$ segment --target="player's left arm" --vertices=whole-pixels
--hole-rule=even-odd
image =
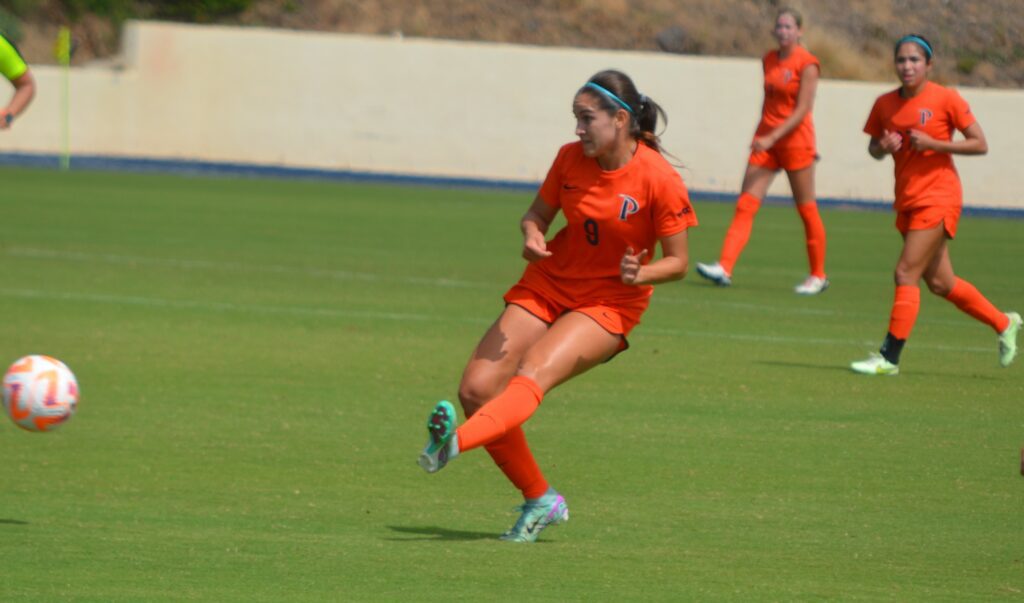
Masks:
[[[670,281],[681,280],[685,276],[688,269],[688,231],[684,230],[678,233],[661,238],[662,257],[645,265],[642,263],[650,251],[643,249],[638,252],[628,247],[620,263],[621,276],[623,283],[633,285],[650,285]]]
[[[945,141],[938,140],[919,130],[912,130],[909,134],[909,140],[912,148],[916,150],[929,150],[960,155],[983,155],[987,153],[988,149],[986,137],[979,123],[976,121],[961,131],[965,139]]]
[[[30,70],[26,70],[23,74],[10,81],[16,90],[11,100],[6,107],[0,109],[0,129],[5,129],[9,127],[14,118],[21,114],[30,103],[34,97],[36,87],[34,78]]]
[[[795,129],[813,109],[814,102],[819,76],[819,67],[815,64],[811,64],[804,67],[801,72],[800,85],[794,110],[792,114],[776,128],[767,134],[755,139],[753,146],[755,150],[767,150],[784,137]]]

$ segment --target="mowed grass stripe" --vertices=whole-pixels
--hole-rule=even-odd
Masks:
[[[708,286],[695,279],[660,287],[626,354],[550,392],[525,429],[546,475],[568,498],[573,518],[531,547],[509,547],[494,538],[515,520],[516,494],[482,451],[466,454],[438,475],[426,476],[416,465],[426,413],[438,398],[454,399],[463,364],[486,326],[501,311],[501,295],[522,270],[517,223],[531,194],[392,186],[0,169],[5,184],[0,201],[0,353],[11,360],[27,352],[52,353],[74,368],[84,392],[79,414],[59,431],[41,436],[0,428],[0,554],[5,559],[0,599],[19,601],[203,601],[422,600],[444,593],[457,600],[980,600],[1023,591],[1020,450],[1024,440],[1023,367],[997,368],[993,333],[928,294],[897,379],[853,376],[845,365],[876,346],[886,325],[899,240],[888,213],[821,211],[829,230],[831,290],[810,300],[790,292],[806,271],[800,222],[790,206],[765,206],[729,290]],[[952,248],[956,268],[1001,307],[1024,301],[1024,266],[1001,260],[1024,252],[1020,221],[967,217]],[[690,233],[693,262],[715,257],[733,207],[696,200],[701,226]]]

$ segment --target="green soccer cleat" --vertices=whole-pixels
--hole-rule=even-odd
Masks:
[[[1005,314],[1011,322],[1003,332],[999,334],[999,355],[1000,365],[1005,368],[1009,366],[1013,361],[1017,353],[1017,344],[1016,339],[1022,323],[1022,317],[1017,312],[1010,312]]]
[[[455,431],[457,422],[455,409],[450,402],[443,400],[436,405],[428,418],[427,425],[429,439],[425,448],[418,458],[418,464],[429,473],[437,472],[458,454],[458,445]]]
[[[894,376],[899,374],[899,366],[886,360],[880,353],[872,353],[868,359],[851,363],[850,368],[855,372],[861,374]]]
[[[542,530],[548,526],[567,522],[569,518],[569,511],[564,497],[551,488],[547,493],[539,498],[527,500],[524,504],[517,508],[522,514],[512,528],[500,536],[500,540],[516,542],[535,542]]]

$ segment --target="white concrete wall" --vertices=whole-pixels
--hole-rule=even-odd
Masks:
[[[670,122],[662,141],[686,166],[682,173],[692,190],[736,192],[761,104],[760,63],[756,60],[688,57],[655,53],[619,52],[340,35],[259,29],[135,22],[127,24],[123,54],[116,65],[75,68],[71,72],[71,148],[77,154],[221,161],[432,176],[531,181],[542,179],[559,145],[573,139],[572,95],[591,74],[606,67],[624,70],[669,113]],[[822,158],[818,171],[819,197],[891,200],[892,161],[875,162],[866,152],[867,138],[860,130],[875,97],[896,86],[895,82],[875,84],[823,80],[814,109]],[[962,89],[989,137],[990,156],[958,159],[969,206],[1024,207],[1013,176],[1024,155],[1018,144],[1024,137],[1024,92]],[[59,69],[36,66],[39,94],[35,104],[13,130],[0,135],[0,152],[60,152]],[[780,176],[771,192],[788,195],[788,183]]]

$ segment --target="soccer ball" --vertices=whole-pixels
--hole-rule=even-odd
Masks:
[[[26,430],[41,432],[52,431],[72,417],[76,409],[79,393],[76,377],[65,364],[54,358],[42,355],[31,355],[20,358],[11,365],[3,377],[3,405],[8,415],[15,424]]]

